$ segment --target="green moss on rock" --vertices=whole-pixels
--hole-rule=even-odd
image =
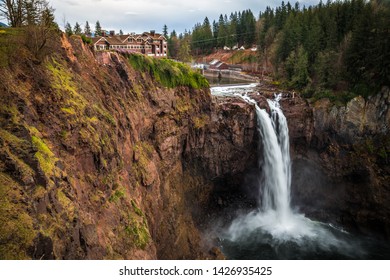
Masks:
[[[129,62],[133,68],[142,72],[147,73],[152,76],[155,80],[164,86],[170,88],[174,88],[180,86],[186,86],[197,89],[209,87],[208,81],[200,74],[196,72],[191,70],[187,65],[167,59],[157,59],[142,55],[138,54],[131,54],[127,56]]]
[[[0,172],[0,245],[0,259],[28,259],[29,257],[26,252],[33,243],[33,239],[37,235],[33,227],[33,219],[29,216],[25,205],[19,202],[22,198],[21,190],[21,186],[6,174]]]
[[[32,136],[32,142],[35,147],[37,150],[35,156],[39,163],[39,165],[42,171],[48,176],[50,176],[54,174],[55,166],[57,159],[54,154],[47,145],[40,137],[36,136]]]

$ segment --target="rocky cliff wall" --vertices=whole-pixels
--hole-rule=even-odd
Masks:
[[[123,55],[109,52],[92,53],[77,37],[62,36],[52,47],[52,54],[40,62],[31,58],[27,49],[21,55],[20,60],[0,69],[0,92],[2,101],[0,107],[0,224],[0,259],[144,259],[171,258],[176,259],[219,258],[218,250],[210,251],[208,245],[203,243],[198,221],[203,219],[202,207],[208,203],[209,195],[219,178],[229,175],[238,179],[255,162],[252,151],[254,140],[254,116],[252,107],[242,102],[224,103],[211,98],[208,88],[202,87],[201,77],[185,82],[191,85],[164,86],[153,71],[165,71],[160,74],[169,79],[181,77],[182,66],[175,64],[164,69],[136,70]],[[155,63],[148,58],[147,63]]]
[[[354,98],[344,106],[334,106],[326,99],[310,104],[304,99],[286,99],[283,104],[289,123],[290,135],[293,157],[293,203],[304,212],[319,219],[339,224],[361,233],[378,235],[388,239],[390,235],[390,210],[388,202],[390,198],[390,171],[389,167],[390,153],[390,109],[389,89],[385,87],[381,92],[365,100],[361,97]]]

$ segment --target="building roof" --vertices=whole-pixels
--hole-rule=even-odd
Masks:
[[[216,59],[213,60],[209,63],[211,66],[213,66],[219,63],[220,61]]]
[[[141,35],[144,36],[148,36],[148,37],[153,39],[156,40],[160,40],[162,39],[166,40],[166,39],[162,34],[149,32],[145,32]]]
[[[109,44],[110,45],[128,45],[128,38],[132,38],[137,41],[141,38],[142,42],[135,42],[135,44],[142,44],[157,45],[161,44],[153,41],[156,40],[166,40],[166,38],[160,34],[156,33],[153,34],[148,32],[145,32],[141,34],[114,35],[112,36],[98,36],[91,38],[94,45],[99,43],[103,43],[105,42]]]

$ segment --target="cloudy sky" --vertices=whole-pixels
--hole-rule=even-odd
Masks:
[[[93,30],[97,20],[99,20],[103,29],[119,31],[121,28],[125,33],[132,32],[140,32],[154,30],[161,33],[164,23],[168,26],[169,33],[174,29],[179,33],[184,32],[185,29],[191,30],[195,23],[202,22],[206,15],[210,21],[217,20],[221,13],[230,15],[231,12],[251,9],[255,16],[257,17],[260,11],[264,10],[266,6],[274,7],[279,6],[282,0],[195,0],[191,1],[185,0],[167,0],[163,1],[151,0],[48,0],[55,10],[56,20],[62,29],[65,22],[69,22],[73,27],[77,21],[83,26],[88,20]],[[301,6],[317,4],[320,0],[300,0]]]

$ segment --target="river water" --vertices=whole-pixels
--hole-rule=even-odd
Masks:
[[[257,129],[260,136],[262,153],[258,155],[257,193],[261,193],[257,200],[258,208],[244,214],[238,215],[226,229],[219,231],[222,252],[230,259],[386,259],[390,258],[390,248],[389,244],[370,239],[366,237],[358,237],[351,234],[339,227],[333,225],[311,220],[302,213],[297,212],[292,209],[290,204],[291,166],[289,136],[287,122],[279,102],[281,95],[276,95],[274,100],[267,100],[271,113],[269,114],[258,106],[256,102],[247,95],[255,90],[255,84],[250,84],[226,87],[215,87],[211,89],[212,94],[218,96],[236,96],[255,106],[257,117]]]

